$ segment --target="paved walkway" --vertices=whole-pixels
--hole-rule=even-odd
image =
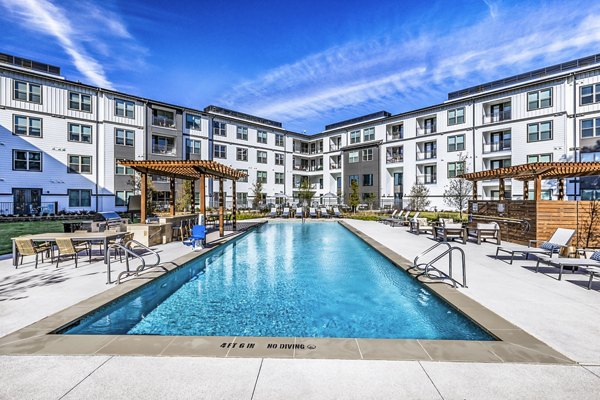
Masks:
[[[490,258],[496,247],[485,244],[479,246],[466,244],[469,287],[464,293],[580,363],[576,365],[553,365],[402,361],[195,358],[191,357],[59,356],[0,356],[0,399],[97,399],[101,398],[248,399],[376,399],[408,398],[421,399],[600,399],[600,314],[600,295],[598,282],[590,292],[582,285],[585,275],[567,275],[565,281],[559,282],[547,275],[533,273],[530,262],[517,261],[513,266]],[[47,265],[37,271],[29,264],[16,274],[8,259],[0,262],[0,336],[107,289],[102,264],[56,271]],[[391,228],[374,222],[348,221],[356,228],[409,259],[434,243],[425,236],[414,236],[402,228]],[[188,250],[178,243],[162,247],[162,259],[173,259]]]

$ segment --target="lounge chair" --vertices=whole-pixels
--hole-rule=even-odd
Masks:
[[[514,255],[518,253],[523,254],[527,260],[530,254],[536,254],[546,255],[550,257],[559,251],[561,247],[568,245],[575,233],[574,229],[557,228],[553,235],[548,241],[542,242],[539,247],[534,247],[532,246],[541,240],[529,240],[529,246],[518,245],[506,246],[498,246],[496,253],[496,258],[498,258],[498,253],[501,251],[511,254],[510,264],[512,264],[514,259]]]
[[[316,209],[311,207],[310,209],[309,207],[309,214],[310,218],[317,218],[317,214]]]
[[[445,242],[449,240],[459,239],[462,240],[463,244],[466,244],[467,238],[466,228],[463,228],[462,223],[456,223],[454,224],[445,224],[441,226],[437,226],[433,229],[435,230],[434,237]]]
[[[285,207],[283,210],[282,214],[280,215],[284,218],[289,218],[290,216],[290,209],[289,207]]]
[[[271,210],[269,214],[268,213],[268,217],[273,218],[277,217],[277,212],[276,208],[271,208]]]
[[[30,239],[15,239],[15,244],[17,248],[18,254],[20,257],[20,264],[22,265],[24,256],[31,256],[35,255],[35,268],[37,268],[39,255],[41,254],[42,264],[44,261],[44,253],[47,253],[48,257],[51,249],[51,245],[46,242],[37,245]]]
[[[497,245],[501,245],[501,236],[500,229],[499,225],[495,222],[489,223],[477,223],[476,228],[468,228],[468,238],[472,238],[476,240],[478,245],[481,244],[481,240],[486,241],[489,239],[495,240]]]
[[[386,223],[388,219],[393,219],[398,211],[399,210],[394,210],[391,215],[392,216],[386,217],[378,217],[378,222]]]
[[[330,216],[326,208],[325,207],[321,207],[323,208],[320,208],[320,217],[323,218],[330,218]]]
[[[302,207],[297,207],[295,211],[295,218],[303,218],[304,211]]]
[[[561,280],[563,272],[564,266],[570,266],[573,273],[575,269],[574,267],[581,267],[587,269],[590,276],[588,284],[588,289],[591,289],[592,280],[594,276],[600,276],[600,251],[595,251],[590,257],[589,259],[573,258],[552,258],[551,256],[539,255],[538,258],[535,272],[537,273],[539,269],[540,263],[559,268],[559,275],[558,280]]]
[[[335,207],[333,209],[333,216],[337,218],[340,218],[342,216],[339,210],[339,208]]]
[[[68,238],[56,238],[55,240],[58,248],[58,252],[56,268],[58,268],[61,256],[70,256],[74,258],[75,262],[75,268],[77,268],[79,252],[85,251],[89,258],[89,262],[91,263],[91,247],[87,242],[83,242],[75,244],[72,239]]]
[[[416,218],[415,220],[410,222],[410,226],[409,231],[417,235],[421,233],[433,233],[434,227],[433,225],[429,224],[427,218]]]
[[[380,222],[383,222],[385,224],[391,224],[398,221],[402,221],[403,220],[404,210],[402,210],[398,213],[396,215],[396,211],[398,210],[395,210],[390,217],[386,218],[385,218]]]

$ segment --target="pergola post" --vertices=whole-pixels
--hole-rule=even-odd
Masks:
[[[478,191],[478,182],[476,181],[474,181],[472,185],[472,200],[477,200],[478,196],[477,189]]]
[[[529,181],[523,181],[523,200],[528,200],[529,198]]]
[[[204,222],[206,225],[206,198],[205,194],[206,188],[205,175],[203,174],[200,179],[200,191],[199,195],[200,199],[200,212],[204,217]]]
[[[196,198],[195,189],[195,180],[191,180],[191,192],[192,196],[191,203],[191,212],[194,213],[195,213],[195,196]]]
[[[220,237],[224,237],[224,190],[223,185],[224,187],[224,181],[222,177],[220,177],[219,180],[219,233]]]
[[[171,216],[175,216],[175,178],[171,177],[170,180],[170,196],[169,200],[170,210],[170,214]]]
[[[536,175],[535,180],[535,184],[534,191],[535,189],[535,194],[534,198],[536,202],[541,201],[541,188],[542,180],[540,175]]]
[[[236,185],[236,181],[232,179],[232,211],[233,215],[232,216],[232,220],[233,230],[236,231],[237,229],[237,202]]]
[[[141,192],[140,205],[141,210],[140,211],[140,223],[145,223],[147,218],[147,174],[144,172],[141,173],[140,188]]]
[[[558,200],[564,200],[565,188],[565,183],[564,178],[559,178],[558,183]]]
[[[500,201],[504,201],[505,199],[505,179],[503,178],[499,178],[499,199]]]

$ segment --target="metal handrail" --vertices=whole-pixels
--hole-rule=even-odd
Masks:
[[[466,260],[464,251],[458,247],[452,247],[446,251],[431,262],[426,265],[424,273],[428,278],[433,279],[443,279],[448,278],[453,282],[453,286],[456,288],[458,282],[463,288],[467,288],[466,279]],[[453,277],[453,263],[452,252],[457,251],[461,252],[462,268],[462,283],[459,282]],[[443,271],[433,266],[433,263],[444,257],[444,256],[449,254],[449,273],[447,274]],[[433,270],[444,276],[440,278],[431,276],[430,270]]]
[[[131,240],[123,244],[121,243],[115,243],[108,247],[110,249],[121,249],[126,253],[125,255],[126,271],[121,272],[118,276],[117,283],[120,284],[123,275],[129,275],[133,274],[137,275],[144,270],[156,267],[162,268],[166,273],[169,270],[160,264],[160,256],[157,252],[135,240]],[[156,256],[156,262],[147,266],[146,262],[142,256],[134,252],[131,248],[132,243],[142,248]],[[134,271],[131,271],[129,267],[129,256],[137,258],[141,260],[141,265],[137,267]],[[108,259],[107,270],[107,284],[111,284],[111,259],[109,255]]]
[[[413,262],[413,268],[421,269],[419,267],[419,266],[427,264],[428,263],[424,263],[418,264],[419,259],[427,254],[431,252],[435,249],[440,246],[446,246],[448,250],[449,249],[453,248],[452,247],[449,243],[445,242],[439,242],[418,255],[415,258]]]

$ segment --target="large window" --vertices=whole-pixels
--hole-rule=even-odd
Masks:
[[[428,134],[435,133],[436,131],[436,119],[437,118],[433,117],[432,118],[428,118],[423,121],[423,132],[424,134]]]
[[[370,127],[363,130],[363,137],[365,142],[368,141],[374,140],[375,138],[375,131],[374,127]]]
[[[68,168],[67,172],[69,173],[92,174],[92,156],[74,155],[68,155]]]
[[[506,167],[510,167],[511,165],[511,160],[509,159],[502,159],[498,160],[491,160],[490,163],[490,170],[493,170]]]
[[[267,172],[265,171],[257,171],[257,183],[261,183],[266,184],[267,182]]]
[[[126,166],[128,167],[119,164],[117,163],[115,167],[115,174],[118,175],[134,175],[134,171],[132,167]]]
[[[283,134],[277,133],[275,135],[275,146],[278,146],[283,147],[285,144],[285,138]]]
[[[257,162],[260,163],[266,164],[267,162],[267,152],[265,151],[257,151]]]
[[[249,149],[237,147],[239,148],[236,148],[236,160],[241,161],[248,161],[248,150]]]
[[[191,154],[198,155],[202,154],[201,153],[201,141],[197,140],[190,139],[186,139],[186,152],[188,156]]]
[[[275,175],[275,184],[284,184],[284,173],[276,172]]]
[[[92,143],[92,127],[87,125],[68,123],[68,141],[87,143]]]
[[[214,147],[214,158],[226,159],[227,157],[226,150],[226,146],[224,145],[215,144]]]
[[[14,99],[17,100],[25,101],[40,104],[42,103],[41,86],[42,85],[21,81],[14,80]]]
[[[448,164],[448,178],[455,178],[460,176],[464,174],[464,167],[465,163],[463,162],[451,162],[449,163]]]
[[[135,114],[135,104],[133,101],[129,101],[120,99],[115,99],[115,115],[128,118],[134,118]]]
[[[226,136],[226,123],[217,121],[213,121],[213,135],[220,136]]]
[[[275,153],[275,165],[284,165],[284,154],[279,153]]]
[[[353,151],[349,152],[348,156],[349,158],[349,163],[358,163],[359,161],[359,151],[357,150],[358,151]]]
[[[238,206],[239,207],[244,208],[248,207],[248,193],[246,192],[237,192],[236,195],[236,199]]]
[[[157,126],[169,128],[176,128],[175,120],[175,116],[174,112],[160,109],[152,109],[152,125]]]
[[[581,120],[581,137],[584,138],[600,137],[600,118],[589,119]]]
[[[362,185],[365,186],[373,186],[374,179],[373,178],[373,174],[363,174],[363,181]]]
[[[201,130],[201,117],[198,115],[186,113],[186,128],[189,129],[197,130]]]
[[[600,102],[600,84],[596,84],[592,85],[588,85],[580,87],[580,104],[583,105],[591,104]]]
[[[425,166],[424,169],[424,178],[423,183],[426,184],[436,184],[437,182],[437,168],[434,164],[429,166]]]
[[[237,170],[246,174],[246,176],[242,178],[239,178],[237,182],[248,182],[248,170],[246,169],[239,169]]]
[[[548,162],[552,162],[553,156],[551,153],[547,154],[527,155],[527,163]]]
[[[462,124],[465,122],[464,113],[465,113],[465,109],[466,108],[462,107],[461,108],[451,109],[453,110],[448,110],[448,124],[449,126],[453,125]]]
[[[349,178],[349,184],[351,187],[352,183],[352,182],[356,182],[358,185],[359,181],[359,175],[350,175]]]
[[[548,121],[544,122],[531,124],[528,124],[528,142],[533,142],[551,140],[552,138],[552,121]]]
[[[358,130],[356,131],[354,131],[350,132],[350,144],[360,143],[361,139],[360,131]]]
[[[363,150],[362,151],[362,157],[363,161],[372,161],[373,159],[373,149],[365,149]]]
[[[20,135],[36,137],[42,137],[42,119],[38,118],[14,115],[14,135]]]
[[[462,151],[465,150],[465,136],[463,135],[457,135],[453,136],[449,136],[448,139],[448,152]]]
[[[91,97],[92,96],[74,92],[69,92],[69,109],[86,112],[91,112]]]
[[[117,128],[116,130],[115,128],[115,143],[118,145],[130,146],[134,146],[135,135],[134,131]]]
[[[31,171],[42,172],[42,153],[38,151],[17,150],[13,150],[13,170],[20,171]]]
[[[257,130],[257,141],[258,143],[267,144],[268,137],[267,136],[267,131]]]
[[[134,194],[133,191],[116,191],[115,198],[115,206],[127,206],[128,201],[129,197],[130,197]]]
[[[528,104],[528,111],[534,110],[551,107],[552,105],[552,88],[540,90],[538,91],[530,92],[527,94]]]
[[[68,189],[69,207],[91,207],[91,190],[77,189]]]
[[[403,124],[399,124],[397,125],[393,125],[390,130],[389,133],[391,135],[391,139],[393,140],[402,139],[403,137]]]
[[[156,154],[167,155],[171,156],[176,155],[175,138],[168,136],[164,136],[152,135],[152,153]]]
[[[248,128],[246,127],[241,126],[237,126],[236,131],[236,135],[237,139],[244,140],[248,140]]]

